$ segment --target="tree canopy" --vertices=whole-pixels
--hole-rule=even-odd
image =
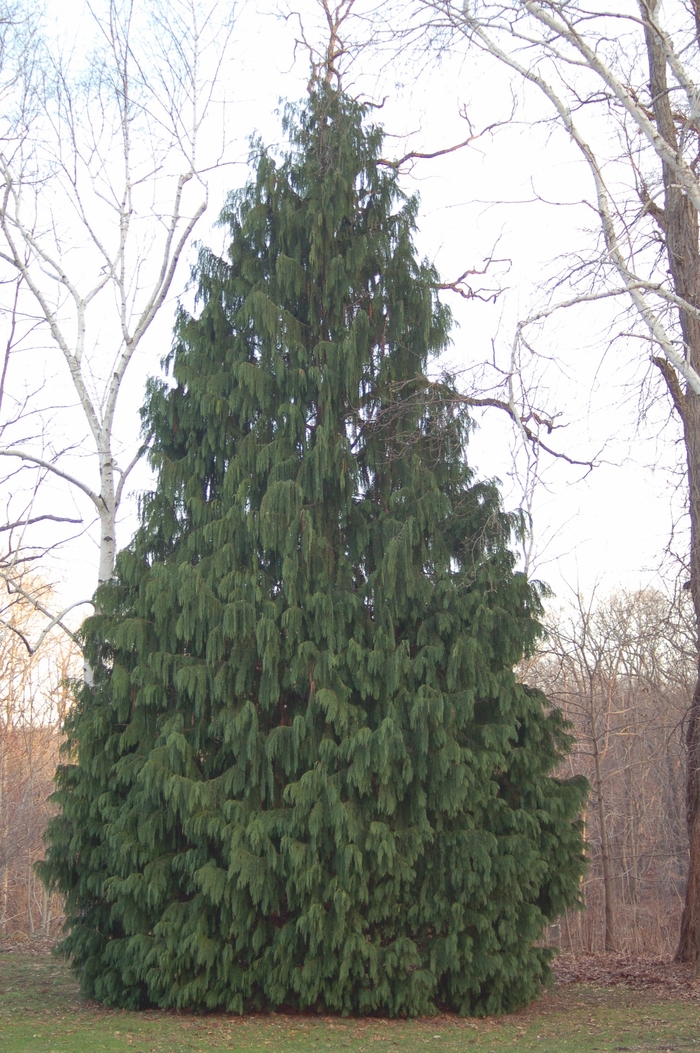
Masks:
[[[583,859],[579,812],[586,782],[551,777],[568,744],[565,726],[540,693],[517,682],[513,669],[540,634],[538,592],[517,569],[508,543],[519,521],[503,512],[495,484],[476,481],[464,455],[470,424],[451,384],[429,380],[429,362],[447,343],[451,316],[437,298],[435,269],[418,259],[413,241],[418,203],[401,192],[395,170],[380,163],[382,136],[359,104],[328,85],[316,85],[305,105],[287,112],[290,149],[281,162],[257,145],[254,178],[230,199],[220,218],[231,232],[227,259],[202,250],[196,270],[198,310],[179,315],[168,380],[152,382],[144,411],[158,483],[143,502],[140,530],[97,595],[99,613],[83,629],[95,684],[83,687],[68,723],[69,761],[60,770],[43,877],[67,895],[66,953],[71,955],[85,993],[110,1005],[247,1009],[286,1006],[341,1012],[419,1014],[442,1008],[477,1014],[511,1009],[530,1000],[547,980],[550,951],[537,944],[548,921],[576,902]]]

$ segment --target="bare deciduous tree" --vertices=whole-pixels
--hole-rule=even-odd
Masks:
[[[16,519],[25,548],[36,549],[30,528],[53,517],[69,523],[94,520],[99,526],[98,583],[111,575],[116,549],[116,518],[128,478],[145,445],[115,431],[119,400],[129,370],[168,295],[187,244],[208,203],[208,172],[222,163],[223,134],[206,125],[219,103],[215,96],[232,31],[232,7],[214,1],[206,8],[196,0],[134,4],[133,0],[106,0],[99,6],[86,4],[72,50],[48,41],[42,19],[9,0],[0,7],[0,85],[3,109],[0,125],[0,254],[14,306],[0,388],[0,459],[26,471],[25,503]],[[20,338],[26,376],[32,348],[43,342],[43,359],[35,353],[34,362],[49,362],[49,378],[43,383],[40,375],[22,392],[12,360]],[[69,488],[58,515],[43,492],[46,478]],[[11,588],[17,588],[16,543],[0,570]],[[12,512],[4,531],[11,531]]]
[[[696,7],[675,3],[661,7],[657,0],[643,0],[614,8],[590,7],[582,0],[513,0],[460,4],[447,0],[415,0],[413,30],[428,31],[444,47],[464,41],[494,57],[529,89],[545,99],[553,122],[564,130],[590,173],[591,203],[600,220],[600,240],[583,260],[579,254],[569,273],[559,275],[559,289],[568,279],[571,293],[547,307],[548,316],[566,305],[609,298],[628,300],[630,310],[625,325],[627,347],[634,340],[661,377],[680,421],[685,445],[690,528],[689,577],[696,617],[700,619],[700,250],[698,240],[698,213],[700,209],[700,31]],[[690,865],[677,959],[700,960],[700,680],[691,701],[687,737],[687,818],[690,852]],[[528,326],[543,319],[543,313],[519,324],[513,346],[526,342]]]
[[[602,945],[604,951],[667,952],[668,918],[677,916],[678,892],[686,873],[686,859],[679,849],[683,843],[683,726],[695,679],[695,640],[689,601],[669,598],[652,589],[620,593],[605,598],[576,596],[555,617],[543,646],[524,674],[542,688],[573,724],[577,744],[567,762],[572,774],[586,774],[593,788],[586,822],[590,867],[584,887],[588,916],[565,919],[569,950],[594,951]]]
[[[48,799],[58,758],[62,725],[70,699],[69,677],[77,675],[79,668],[79,649],[65,633],[54,627],[41,651],[28,656],[25,642],[43,631],[45,620],[33,601],[37,596],[47,609],[52,603],[48,588],[39,580],[25,583],[30,600],[16,594],[12,598],[12,629],[0,625],[0,939],[18,932],[48,934],[52,918],[60,904],[47,895],[34,875],[33,864],[43,853],[42,837],[51,808]]]

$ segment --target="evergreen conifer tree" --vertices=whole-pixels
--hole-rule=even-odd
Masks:
[[[367,125],[362,108],[338,90],[321,84],[287,122],[292,147],[280,164],[261,148],[253,182],[231,198],[221,217],[232,234],[228,260],[202,251],[197,270],[199,314],[180,314],[170,365],[173,380],[152,383],[143,417],[152,437],[157,488],[144,500],[139,531],[98,596],[99,612],[83,630],[95,684],[82,688],[68,725],[70,759],[58,774],[58,815],[50,824],[43,878],[67,896],[67,952],[87,994],[109,1005],[246,1009],[283,1006],[363,1013],[498,1012],[527,1003],[547,980],[550,952],[537,944],[546,922],[576,902],[583,860],[578,814],[586,786],[551,776],[569,742],[560,717],[539,693],[518,683],[512,669],[537,639],[539,602],[507,547],[517,522],[502,511],[494,484],[475,481],[464,457],[468,423],[451,389],[426,380],[428,363],[446,344],[450,318],[436,296],[437,275],[414,252],[416,201],[401,194],[394,170],[380,164],[381,132]]]

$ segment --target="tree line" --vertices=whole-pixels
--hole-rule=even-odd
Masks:
[[[48,819],[54,810],[49,801],[63,740],[62,725],[71,704],[70,679],[80,674],[79,648],[63,633],[56,628],[39,652],[29,657],[23,639],[16,633],[4,629],[0,634],[0,667],[2,671],[0,706],[0,939],[24,938],[37,935],[55,936],[63,921],[63,905],[61,897],[49,894],[38,878],[33,865],[43,856],[43,836]],[[33,604],[20,595],[13,597],[3,605],[3,611],[26,636],[32,636],[43,629],[43,620]],[[42,596],[47,605],[51,602],[50,589],[33,580],[31,593]]]
[[[548,638],[523,674],[541,687],[572,723],[576,743],[565,765],[568,771],[586,775],[592,787],[585,814],[589,869],[583,882],[584,912],[572,912],[560,921],[553,938],[565,949],[575,952],[617,951],[671,955],[675,952],[687,874],[687,845],[685,825],[685,739],[695,673],[694,626],[688,592],[672,597],[651,589],[615,593],[607,597],[576,597],[549,626]]]
[[[523,679],[540,687],[571,723],[576,744],[562,767],[562,775],[584,774],[593,788],[584,815],[589,866],[582,883],[584,910],[573,910],[557,919],[546,935],[553,944],[573,953],[620,952],[671,955],[675,950],[687,869],[684,800],[686,722],[694,674],[693,626],[687,596],[679,602],[653,589],[574,600],[549,627],[547,640],[521,669]],[[77,651],[67,653],[59,636],[47,650],[45,665],[30,670],[17,638],[5,637],[3,670],[13,670],[4,699],[0,759],[2,826],[0,869],[0,931],[3,938],[59,933],[64,917],[61,897],[47,898],[32,867],[43,855],[43,835],[52,807],[48,800],[62,739],[61,726],[70,699],[65,677],[76,673]],[[36,615],[25,609],[27,622]]]

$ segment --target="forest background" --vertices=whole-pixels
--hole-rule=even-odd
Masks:
[[[67,374],[50,321],[30,287],[29,278],[56,304],[55,321],[74,336],[81,330],[71,316],[68,264],[80,259],[79,278],[98,287],[106,265],[99,258],[102,228],[82,221],[105,187],[92,181],[80,223],[68,224],[62,209],[79,182],[69,162],[93,149],[99,164],[84,171],[119,181],[124,141],[116,73],[134,56],[135,131],[149,123],[148,89],[162,88],[158,104],[171,100],[172,147],[186,165],[178,169],[162,135],[132,135],[133,187],[145,187],[147,196],[127,213],[144,220],[131,267],[121,284],[137,314],[130,352],[114,409],[114,458],[126,473],[116,514],[116,546],[130,538],[139,491],[148,486],[138,411],[145,381],[169,349],[171,325],[178,300],[188,300],[188,271],[199,240],[216,247],[220,236],[214,221],[228,189],[242,185],[247,170],[248,140],[280,141],[279,99],[301,97],[326,42],[328,13],[346,19],[344,88],[377,104],[407,188],[421,193],[420,246],[442,275],[459,326],[445,363],[468,398],[538,409],[554,425],[545,445],[530,442],[504,405],[473,410],[477,426],[469,450],[478,475],[501,478],[507,508],[525,508],[533,529],[523,545],[522,564],[553,591],[546,604],[550,636],[523,675],[544,687],[576,727],[577,746],[568,764],[572,772],[585,772],[594,787],[586,817],[591,866],[584,888],[587,911],[561,920],[550,940],[569,950],[674,953],[688,867],[685,829],[685,728],[696,675],[695,634],[685,584],[687,537],[679,429],[648,360],[626,332],[618,303],[569,296],[561,280],[563,258],[584,257],[599,236],[590,210],[590,176],[539,104],[494,61],[465,47],[429,46],[428,36],[400,43],[398,11],[387,4],[325,8],[312,2],[282,11],[169,4],[168,41],[181,43],[170,58],[158,37],[166,9],[138,5],[49,4],[42,13],[27,5],[5,6],[2,63],[6,103],[4,182],[18,156],[31,174],[22,187],[35,223],[19,249],[30,256],[39,234],[50,237],[63,255],[47,255],[25,274],[4,253],[1,449],[10,467],[3,478],[2,714],[0,715],[0,938],[56,932],[62,905],[48,898],[31,869],[40,854],[61,722],[71,698],[65,678],[81,671],[72,635],[96,583],[100,525],[100,454],[90,447],[90,424]],[[98,416],[109,400],[111,326],[118,330],[125,317],[85,307],[88,333],[84,362]],[[199,197],[182,206],[182,252],[168,257],[167,282],[149,270],[174,215],[170,179],[196,168]],[[513,369],[514,338],[524,319],[544,315],[530,330],[525,358]],[[157,289],[156,311],[135,342],[139,326],[138,295]],[[102,286],[114,302],[119,276]],[[187,230],[202,204],[208,202],[196,229]],[[576,302],[550,314],[554,302]]]

